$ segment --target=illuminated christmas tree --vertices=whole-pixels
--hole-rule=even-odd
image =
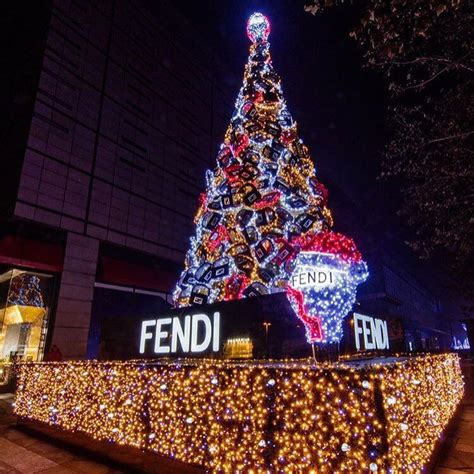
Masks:
[[[330,231],[333,221],[328,205],[328,191],[316,177],[314,165],[307,148],[298,136],[296,123],[292,118],[283,97],[280,78],[272,66],[269,41],[270,23],[264,15],[255,12],[247,22],[247,34],[252,43],[242,86],[235,105],[235,110],[217,157],[217,167],[206,174],[206,192],[201,195],[199,208],[195,219],[196,231],[185,259],[185,267],[174,293],[176,306],[202,304],[286,291],[301,253],[309,249],[315,254],[315,236],[329,234],[336,257],[339,245],[356,247],[351,240]],[[338,336],[326,337],[331,332],[318,315],[317,301],[320,296],[327,299],[328,295],[319,291],[308,293],[296,288],[290,288],[289,297],[298,315],[307,327],[308,341],[332,340],[339,336],[340,328],[332,332]],[[362,282],[367,268],[358,256],[353,262],[362,264],[351,272],[359,275]],[[313,309],[309,310],[305,305],[305,294],[310,296]],[[335,258],[343,267],[348,261]]]
[[[44,304],[40,286],[40,278],[35,275],[23,273],[12,279],[10,290],[9,292],[7,305],[29,306],[43,308]]]

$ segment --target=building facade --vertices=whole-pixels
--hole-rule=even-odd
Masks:
[[[188,27],[168,2],[57,0],[12,10],[14,46],[19,49],[11,58],[12,84],[24,79],[28,98],[20,109],[12,98],[12,116],[5,119],[10,132],[3,135],[2,149],[9,155],[3,172],[9,175],[1,205],[2,219],[0,254],[3,316],[0,361],[15,355],[32,360],[42,359],[45,348],[57,346],[64,358],[86,357],[95,289],[112,287],[123,292],[166,299],[174,283],[193,225],[193,217],[204,182],[205,171],[213,161],[231,103],[216,85],[214,56],[196,31]],[[31,62],[21,69],[18,55]]]
[[[341,230],[353,236],[367,262],[370,274],[368,280],[359,287],[357,303],[353,311],[386,320],[389,324],[389,331],[391,338],[391,348],[396,352],[449,350],[463,344],[468,345],[466,332],[461,323],[462,316],[459,303],[449,289],[449,277],[443,273],[433,271],[429,264],[420,260],[396,238],[392,237],[388,227],[375,216],[361,208],[333,183],[327,183],[332,192],[332,200],[336,222]]]

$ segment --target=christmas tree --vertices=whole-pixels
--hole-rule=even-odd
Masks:
[[[31,306],[41,308],[45,308],[40,286],[40,278],[35,275],[23,273],[12,279],[8,297],[7,306],[13,305],[24,306]]]
[[[300,253],[305,250],[316,251],[315,242],[329,240],[313,237],[328,234],[336,245],[351,246],[354,242],[330,231],[333,221],[328,205],[328,191],[316,177],[314,165],[307,148],[298,136],[296,123],[292,118],[283,97],[280,76],[273,70],[268,39],[270,28],[269,19],[257,12],[247,21],[247,34],[251,42],[249,58],[245,68],[244,80],[235,105],[235,110],[217,157],[217,168],[206,173],[206,193],[201,195],[199,208],[195,217],[196,231],[185,259],[185,268],[177,285],[174,296],[177,307],[193,305],[286,291]],[[303,292],[294,288],[289,294],[290,300],[307,328],[308,340],[323,340],[326,328],[322,327],[319,316],[305,307]]]

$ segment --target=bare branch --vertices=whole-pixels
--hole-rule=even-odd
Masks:
[[[404,61],[398,61],[394,60],[374,63],[374,66],[380,67],[383,66],[394,65],[405,66],[423,63],[430,62],[441,62],[447,64],[455,69],[464,69],[474,74],[474,68],[471,67],[463,63],[458,60],[454,60],[445,58],[429,57],[419,57],[412,60]],[[465,59],[471,55],[460,58]]]
[[[406,91],[412,89],[423,87],[425,86],[434,80],[442,74],[448,71],[450,69],[447,67],[441,70],[428,79],[425,80],[420,83],[413,85],[400,88]]]
[[[431,140],[427,141],[425,144],[426,145],[438,142],[450,140],[457,138],[464,138],[474,133],[474,129],[473,131],[470,131],[458,134]]]

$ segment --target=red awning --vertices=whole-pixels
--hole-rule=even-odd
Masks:
[[[32,268],[32,269],[53,272],[61,272],[63,268],[64,254],[64,250],[62,245],[57,243],[49,243],[18,236],[12,235],[7,235],[0,238],[0,264]]]
[[[168,293],[172,291],[176,282],[177,278],[173,271],[169,271],[163,268],[157,268],[149,267],[139,263],[132,263],[105,256],[101,258],[101,264],[99,269],[98,280],[109,283],[159,291]]]

